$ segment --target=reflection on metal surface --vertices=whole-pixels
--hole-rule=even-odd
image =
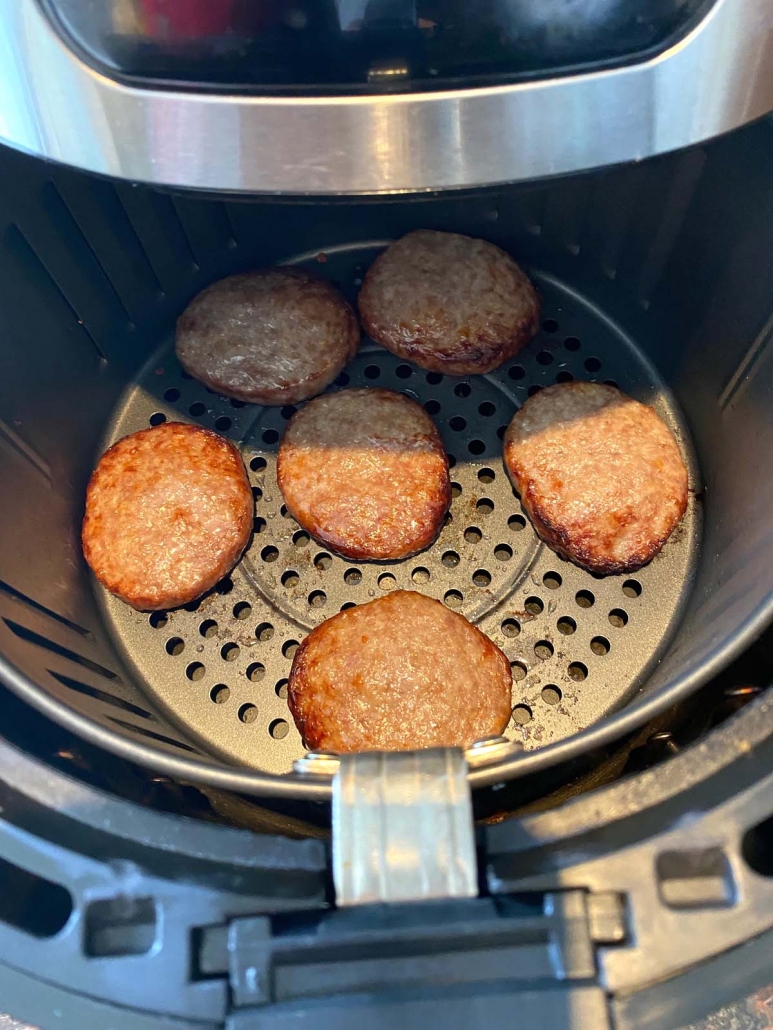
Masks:
[[[340,756],[340,767],[333,784],[333,873],[338,905],[342,905],[472,897],[477,895],[477,869],[470,788],[467,783],[467,766],[461,750],[439,749],[429,751],[385,754],[370,753]]]
[[[581,75],[486,88],[407,95],[320,97],[235,96],[131,88],[107,79],[80,62],[49,26],[34,0],[16,0],[0,23],[0,139],[22,150],[105,174],[163,184],[238,191],[293,193],[353,193],[452,188],[528,179],[642,158],[680,148],[724,132],[773,110],[773,51],[768,44],[773,23],[771,0],[720,0],[688,37],[661,56],[641,64]]]

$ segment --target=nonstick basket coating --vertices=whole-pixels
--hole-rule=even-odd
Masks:
[[[443,377],[402,361],[367,340],[333,388],[378,386],[401,391],[421,402],[439,426],[452,466],[453,497],[450,514],[436,542],[423,553],[401,562],[368,563],[343,560],[315,542],[286,514],[276,482],[276,454],[285,424],[295,409],[251,407],[217,396],[182,371],[167,340],[122,397],[103,442],[104,448],[126,434],[167,419],[190,421],[215,429],[240,445],[255,493],[255,529],[249,548],[233,574],[199,602],[168,613],[139,614],[100,590],[100,597],[114,641],[148,695],[207,750],[230,761],[270,773],[286,773],[305,750],[286,705],[287,679],[295,649],[310,629],[347,606],[364,603],[392,589],[412,589],[439,599],[474,622],[505,651],[513,667],[513,716],[505,734],[530,750],[575,734],[632,699],[676,629],[696,565],[700,533],[696,467],[685,423],[672,396],[648,360],[612,321],[560,281],[531,269],[542,299],[542,329],[526,350],[502,368],[487,376]],[[609,382],[654,407],[678,437],[690,468],[691,486],[687,515],[659,557],[634,575],[599,577],[558,557],[537,538],[504,471],[501,455],[503,431],[519,406],[536,389],[573,378]],[[350,290],[380,248],[370,243],[291,262],[309,266]]]

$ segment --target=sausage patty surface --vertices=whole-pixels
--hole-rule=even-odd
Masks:
[[[197,295],[177,321],[176,350],[181,364],[193,376],[221,394],[247,402],[272,405],[296,403],[322,392],[333,381],[357,350],[360,333],[357,319],[350,305],[330,283],[302,270],[276,268],[235,275],[213,284]]]
[[[371,750],[404,750],[443,746],[470,747],[475,741],[502,733],[510,719],[512,678],[508,658],[478,629],[437,601],[410,591],[399,591],[343,612],[317,626],[300,645],[293,662],[288,689],[289,705],[300,733],[309,748],[343,753]]]
[[[504,462],[525,509],[542,539],[554,550],[591,571],[609,574],[633,570],[649,562],[662,548],[687,508],[688,474],[680,449],[671,432],[653,409],[630,398],[614,387],[595,383],[573,382],[548,387],[526,401],[511,421],[504,439]]]
[[[419,230],[402,237],[381,254],[367,272],[358,300],[363,326],[369,335],[388,350],[427,369],[441,373],[460,375],[490,372],[514,355],[529,341],[538,328],[539,303],[531,282],[508,254],[486,241],[453,233]]]
[[[353,389],[317,398],[296,413],[288,424],[279,449],[277,465],[278,483],[291,516],[314,537],[341,555],[358,560],[386,560],[406,557],[428,547],[439,531],[451,500],[448,461],[437,428],[423,409],[405,395],[382,389]]]
[[[101,458],[88,485],[82,540],[84,556],[102,585],[136,609],[147,610],[172,608],[192,601],[215,585],[236,563],[251,536],[254,502],[242,459],[235,445],[205,428],[172,422],[132,434],[115,443]]]

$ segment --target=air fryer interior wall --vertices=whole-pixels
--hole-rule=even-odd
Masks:
[[[27,699],[73,727],[82,717],[127,740],[217,766],[218,762],[136,684],[130,663],[109,631],[81,556],[78,536],[85,485],[123,390],[168,338],[179,310],[205,284],[238,269],[378,245],[418,226],[448,229],[485,237],[503,246],[525,265],[584,299],[647,356],[679,403],[697,453],[705,522],[696,575],[670,646],[624,711],[642,720],[700,685],[763,628],[770,604],[771,506],[773,486],[765,471],[773,430],[770,414],[773,373],[768,348],[771,284],[769,243],[773,210],[768,164],[771,127],[766,120],[704,148],[631,167],[477,194],[329,202],[228,199],[164,193],[59,169],[5,150],[1,153],[0,346],[0,645],[7,682]]]

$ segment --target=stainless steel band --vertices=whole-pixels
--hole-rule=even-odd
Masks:
[[[135,89],[112,81],[86,66],[62,43],[33,0],[6,0],[0,25],[0,140],[26,152],[112,176],[168,185],[241,192],[345,194],[457,188],[537,178],[643,158],[681,148],[723,133],[773,110],[773,49],[768,45],[773,22],[773,0],[718,0],[705,19],[684,39],[654,60],[624,68],[492,88],[406,95],[284,98]]]

